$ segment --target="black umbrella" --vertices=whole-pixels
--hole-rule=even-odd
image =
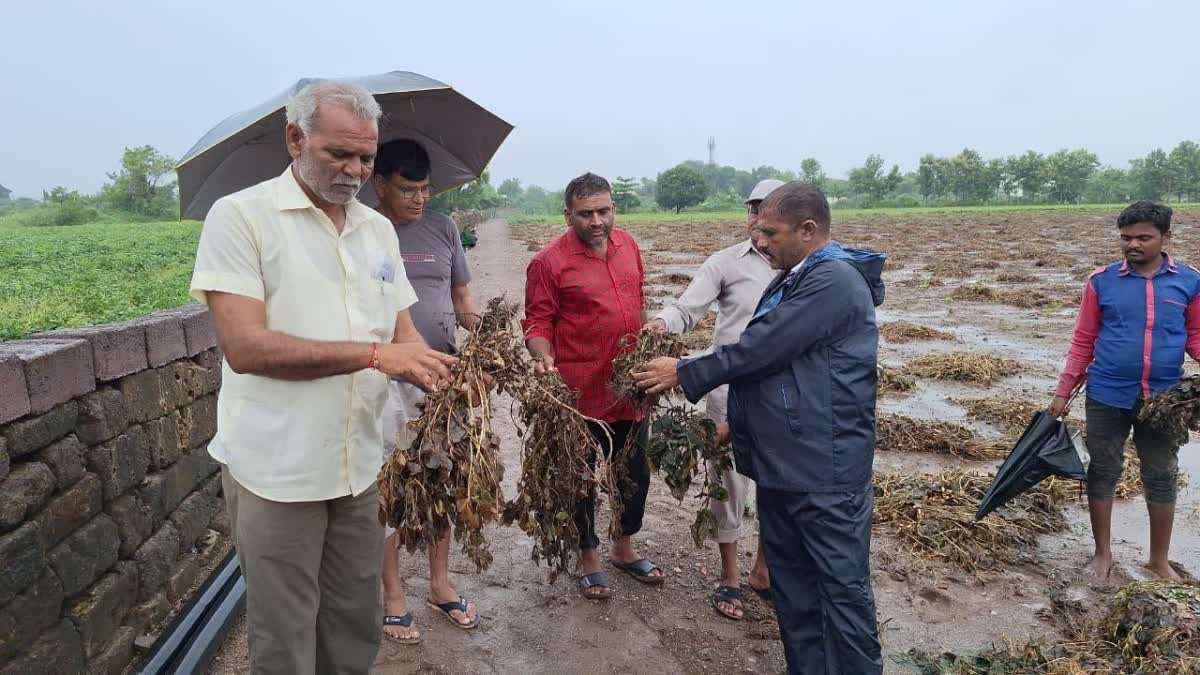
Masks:
[[[975,516],[978,521],[992,511],[1051,476],[1084,481],[1086,474],[1081,458],[1076,450],[1070,431],[1064,422],[1043,411],[1036,413],[1024,432],[998,471]]]

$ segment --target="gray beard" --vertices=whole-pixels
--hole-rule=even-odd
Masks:
[[[348,196],[334,193],[323,186],[320,180],[320,172],[318,167],[303,155],[296,162],[298,174],[303,182],[324,201],[334,204],[346,205],[352,201],[362,185],[360,182],[353,193]]]

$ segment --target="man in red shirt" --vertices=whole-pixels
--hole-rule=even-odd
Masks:
[[[609,562],[644,583],[660,584],[666,579],[661,568],[637,554],[630,537],[640,531],[650,479],[645,450],[648,433],[642,415],[632,403],[617,399],[610,386],[613,362],[644,324],[643,269],[639,248],[631,235],[615,227],[615,207],[608,181],[589,172],[570,181],[565,191],[564,216],[569,229],[536,254],[527,269],[523,331],[537,370],[557,372],[564,382],[579,393],[578,408],[582,414],[609,423],[612,441],[599,424],[589,423],[592,433],[607,453],[623,447],[631,434],[635,439],[635,450],[629,460],[628,479],[636,488],[624,495],[621,520],[622,536],[613,542]],[[587,599],[606,599],[612,592],[598,552],[599,540],[595,531],[594,500],[586,498],[577,504],[575,519],[580,535],[580,556],[583,574],[578,583],[581,594]]]

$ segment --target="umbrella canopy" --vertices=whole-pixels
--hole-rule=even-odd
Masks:
[[[1087,477],[1067,424],[1043,411],[1036,414],[998,471],[975,516],[978,521],[991,512],[1050,476],[1079,480]]]
[[[380,144],[405,137],[423,144],[431,156],[431,187],[435,193],[453,189],[479,177],[514,127],[443,83],[415,73],[397,71],[340,80],[361,84],[373,94],[383,109],[379,132]],[[285,104],[289,98],[315,79],[306,78],[254,107],[232,115],[213,127],[185,154],[176,167],[180,197],[181,219],[203,219],[218,198],[279,175],[291,161],[285,142]],[[358,197],[372,207],[379,201],[369,180]]]

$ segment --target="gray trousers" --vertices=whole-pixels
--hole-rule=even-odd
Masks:
[[[257,675],[354,675],[368,673],[377,654],[382,632],[381,569],[383,531],[378,522],[379,494],[375,485],[359,495],[315,502],[276,502],[262,498],[243,487],[223,467],[222,482],[238,557],[247,588],[246,608],[251,672]]]

